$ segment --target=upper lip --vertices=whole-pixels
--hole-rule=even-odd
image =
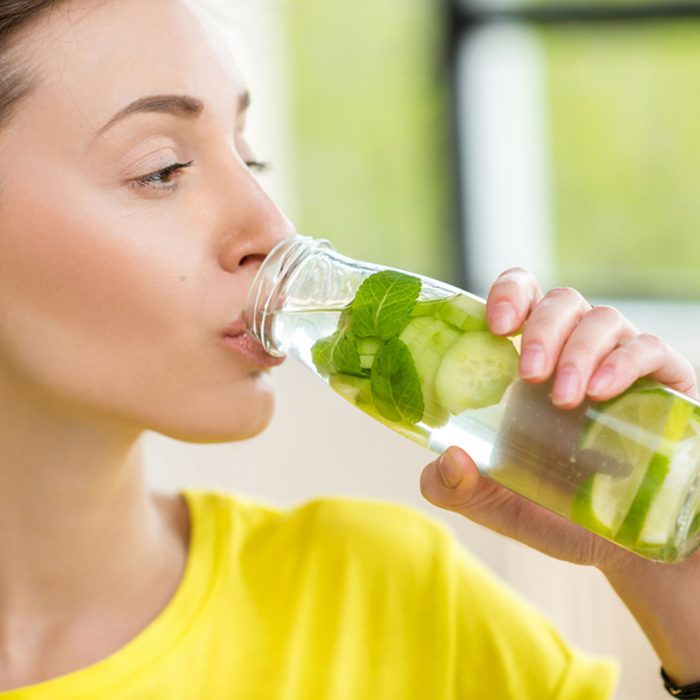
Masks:
[[[244,334],[247,330],[247,326],[245,322],[242,317],[241,317],[224,328],[222,333],[224,337],[233,337],[238,336]]]

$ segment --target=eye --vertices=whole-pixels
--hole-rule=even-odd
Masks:
[[[177,184],[172,181],[174,176],[184,169],[192,166],[195,161],[190,161],[186,163],[174,163],[166,167],[137,178],[132,182],[137,186],[148,187],[158,189],[171,189]]]
[[[263,162],[252,160],[250,161],[246,161],[246,166],[251,170],[257,173],[261,173],[266,172],[271,168],[271,164],[268,162]]]

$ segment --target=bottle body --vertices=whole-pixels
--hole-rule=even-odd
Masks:
[[[251,289],[246,316],[251,331],[272,355],[292,355],[345,399],[394,430],[438,453],[455,444],[472,456],[481,473],[521,495],[644,557],[669,562],[685,558],[700,545],[700,405],[675,391],[644,380],[611,401],[596,404],[587,400],[575,410],[556,409],[550,399],[551,384],[527,384],[518,379],[519,337],[499,338],[488,332],[484,301],[452,286],[422,276],[347,258],[334,251],[327,242],[298,236],[283,241],[266,258]]]

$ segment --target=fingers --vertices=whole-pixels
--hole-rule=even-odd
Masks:
[[[638,335],[625,344],[611,352],[597,369],[589,382],[588,394],[593,400],[600,401],[607,400],[621,393],[642,376],[648,376],[680,392],[698,398],[698,392],[695,370],[690,362],[656,336],[647,333]]]
[[[563,346],[582,318],[592,308],[577,290],[566,288],[559,288],[549,292],[533,311],[527,321],[523,332],[520,370],[522,378],[536,382],[542,382],[550,377],[557,363]]]
[[[542,299],[542,291],[532,273],[522,268],[511,268],[500,275],[491,287],[487,300],[487,313],[490,330],[497,335],[511,335],[521,328],[533,307]]]
[[[539,383],[552,379],[552,402],[560,408],[575,408],[588,396],[597,402],[619,395],[641,377],[649,376],[664,384],[689,395],[698,396],[695,372],[690,362],[652,334],[639,334],[632,323],[615,308],[608,306],[593,307],[578,291],[570,288],[555,288],[544,296],[533,275],[522,268],[511,268],[500,275],[492,286],[487,301],[487,312],[491,331],[499,335],[512,335],[522,327],[520,375],[527,382]]]
[[[591,378],[605,358],[618,347],[628,342],[637,335],[637,330],[619,311],[609,306],[592,307],[581,295],[573,290],[552,290],[533,312],[524,329],[521,362],[521,374],[524,379],[537,382],[544,381],[556,372],[552,388],[552,402],[562,408],[572,408],[579,405],[587,395]],[[542,366],[534,367],[532,357],[542,357]]]

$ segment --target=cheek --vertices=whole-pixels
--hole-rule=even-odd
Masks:
[[[9,210],[3,211],[0,229],[3,257],[0,261],[1,284],[17,289],[17,296],[30,307],[27,311],[51,325],[52,319],[60,318],[62,324],[108,328],[119,326],[140,307],[129,302],[140,297],[142,309],[157,293],[162,299],[178,291],[177,274],[190,272],[178,269],[178,262],[185,261],[192,251],[178,251],[175,234],[169,243],[158,237],[145,217],[126,219],[118,209],[84,198],[68,195],[55,201],[50,197],[17,196]]]
[[[69,345],[74,354],[93,346],[101,339],[110,338],[112,344],[128,341],[130,333],[149,328],[149,334],[157,333],[167,317],[163,312],[184,293],[177,281],[178,274],[186,274],[190,271],[179,269],[178,258],[184,260],[191,251],[178,251],[176,246],[167,247],[154,236],[151,240],[136,222],[121,219],[109,207],[99,206],[85,198],[66,196],[55,202],[51,196],[37,197],[21,191],[12,201],[12,206],[3,210],[0,231],[3,254],[0,264],[0,304],[3,312],[2,331],[20,343],[31,337],[33,347],[38,337],[56,353],[63,356]]]
[[[178,438],[201,442],[224,442],[256,435],[269,423],[274,403],[270,381],[222,346],[217,329],[223,319],[221,309],[231,309],[226,297],[245,292],[234,287],[229,275],[216,269],[216,260],[207,250],[201,229],[194,235],[181,222],[168,221],[156,201],[125,218],[123,210],[69,192],[62,197],[35,197],[19,192],[12,200],[12,206],[0,207],[0,360],[5,362],[5,371],[19,371],[36,385],[55,394],[117,415],[131,423]]]
[[[189,320],[188,300],[196,295],[179,278],[192,279],[200,255],[184,242],[177,244],[177,230],[168,242],[149,224],[154,214],[128,217],[97,199],[66,188],[61,192],[48,192],[40,197],[31,191],[19,190],[6,197],[8,204],[0,209],[0,327],[0,340],[4,352],[48,381],[69,382],[73,376],[96,382],[102,374],[123,380],[126,372],[146,363],[147,348],[158,349],[158,338],[172,338],[178,313],[186,326]],[[125,346],[135,349],[135,353],[125,352]]]

